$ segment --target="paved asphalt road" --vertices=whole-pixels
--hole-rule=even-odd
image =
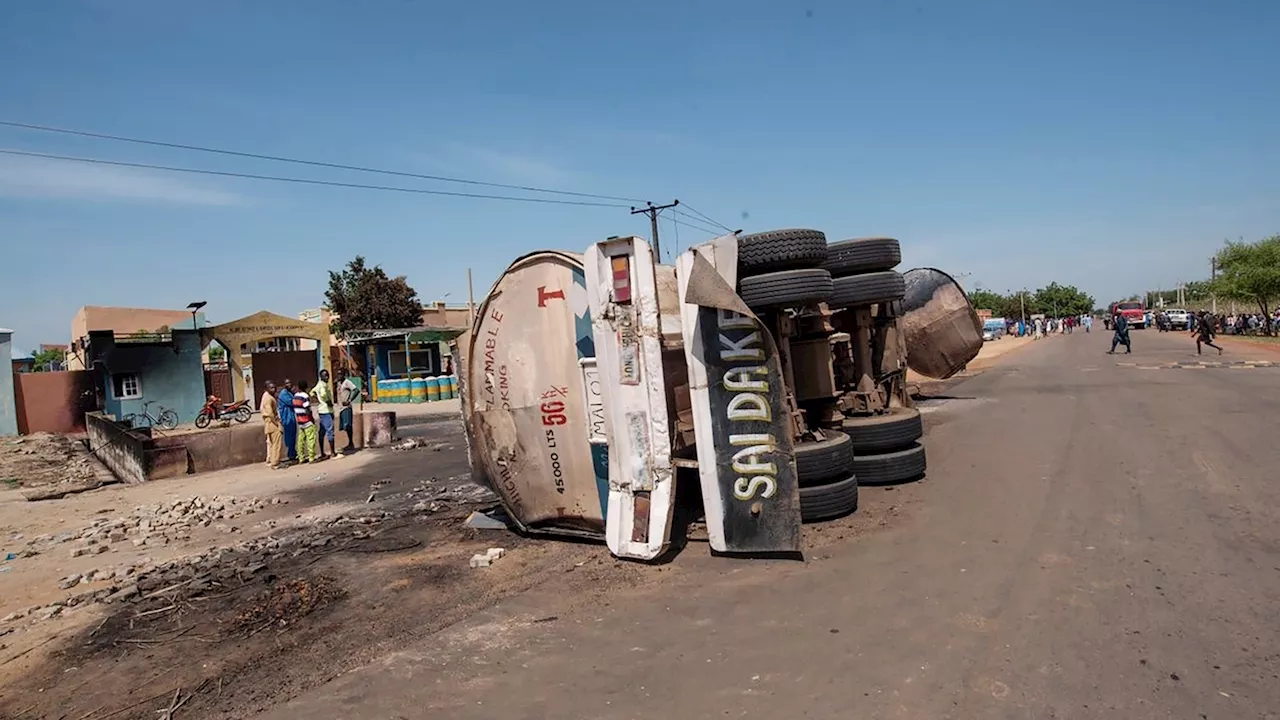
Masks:
[[[953,399],[927,402],[928,480],[892,491],[868,490],[865,503],[897,502],[906,510],[888,529],[827,546],[804,562],[717,560],[693,545],[676,561],[673,581],[621,593],[596,607],[577,608],[544,623],[516,621],[556,607],[556,597],[526,595],[373,666],[343,676],[271,715],[282,718],[910,718],[1204,718],[1234,720],[1280,716],[1280,368],[1141,368],[1197,360],[1187,335],[1134,331],[1135,355],[1105,356],[1106,332],[1049,338],[1011,354],[1000,365],[947,391]],[[1243,351],[1231,346],[1224,360],[1241,359]]]

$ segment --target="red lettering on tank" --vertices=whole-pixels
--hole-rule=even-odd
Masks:
[[[538,308],[546,307],[546,301],[550,299],[556,299],[565,300],[565,295],[563,289],[554,290],[549,292],[546,290],[546,286],[538,286]]]

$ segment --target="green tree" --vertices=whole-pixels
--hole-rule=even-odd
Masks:
[[[33,355],[33,370],[36,372],[41,372],[53,370],[60,370],[65,362],[65,351],[55,348],[49,348],[40,350]]]
[[[341,271],[329,271],[329,287],[325,294],[326,306],[334,316],[330,330],[343,339],[353,330],[409,328],[421,325],[422,306],[415,291],[407,282],[404,276],[390,277],[378,266],[369,267],[363,256],[358,256]]]
[[[1255,303],[1262,314],[1269,317],[1280,296],[1280,234],[1252,243],[1226,241],[1226,245],[1217,253],[1215,258],[1219,274],[1212,284],[1214,291],[1223,298]],[[1266,334],[1271,335],[1270,323],[1264,325]]]
[[[1035,302],[1040,311],[1059,317],[1084,314],[1091,312],[1094,306],[1094,298],[1075,287],[1070,285],[1061,285],[1054,282],[1035,291]]]
[[[215,363],[224,362],[226,355],[226,351],[221,345],[215,344],[209,347],[208,355],[210,362]]]
[[[975,309],[987,309],[992,311],[994,316],[1001,316],[1005,307],[1007,306],[1008,298],[992,291],[983,289],[977,289],[969,293],[969,298],[971,303]]]

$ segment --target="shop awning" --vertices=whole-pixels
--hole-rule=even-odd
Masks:
[[[416,343],[449,341],[466,332],[465,328],[416,327],[410,328],[375,330],[354,330],[347,333],[346,342],[352,345],[368,344],[391,341],[403,342],[407,341]]]

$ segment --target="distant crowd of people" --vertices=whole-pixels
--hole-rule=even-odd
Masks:
[[[1008,321],[1006,325],[1006,333],[1011,336],[1020,337],[1032,336],[1036,340],[1051,334],[1072,334],[1075,329],[1081,328],[1086,332],[1090,332],[1093,324],[1093,317],[1086,314],[1077,316],[1068,316],[1060,318],[1034,318],[1030,320],[1016,320]]]
[[[339,370],[336,391],[331,386],[328,370],[320,370],[318,382],[313,386],[304,380],[295,383],[292,379],[285,379],[278,385],[273,381],[267,381],[259,409],[263,419],[267,448],[267,464],[275,470],[299,463],[312,463],[340,455],[335,443],[334,408],[336,395],[339,412],[337,429],[346,433],[347,443],[340,453],[347,454],[354,450],[352,439],[353,413],[352,404],[359,396],[359,390],[343,369]],[[324,453],[327,440],[330,453]]]

